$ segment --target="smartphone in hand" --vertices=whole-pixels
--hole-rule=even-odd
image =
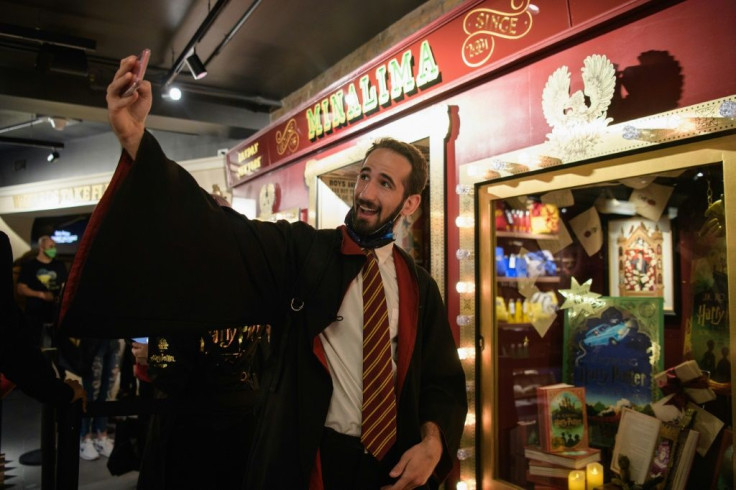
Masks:
[[[148,337],[134,337],[130,339],[134,342],[135,342],[143,344],[148,344]]]
[[[138,64],[133,73],[133,78],[130,84],[124,90],[121,95],[123,97],[131,96],[137,89],[141,81],[143,80],[150,56],[150,49],[144,49],[138,57]]]

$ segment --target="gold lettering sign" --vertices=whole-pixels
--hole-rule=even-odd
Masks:
[[[108,183],[99,183],[101,184],[86,185],[62,188],[32,193],[17,195],[12,197],[14,209],[46,209],[84,204],[90,204],[99,201],[107,188]]]
[[[463,23],[464,32],[468,35],[462,46],[462,58],[465,64],[470,67],[477,67],[487,62],[493,54],[495,38],[514,39],[520,39],[528,34],[532,26],[532,15],[527,9],[531,0],[509,0],[509,11],[503,11],[484,8],[474,9],[467,14]]]
[[[259,147],[259,142],[256,142],[251,145],[240,151],[237,155],[237,159],[238,163],[240,163],[258,153]]]
[[[257,156],[259,157],[254,158],[249,161],[238,167],[236,173],[238,177],[242,177],[253,173],[260,169],[262,164],[262,156]]]
[[[415,94],[421,89],[428,87],[440,79],[440,69],[436,62],[429,41],[425,40],[420,43],[416,54],[410,49],[391,59],[387,62],[375,68],[373,82],[368,74],[362,76],[356,85],[354,81],[323,99],[305,111],[309,140],[313,141],[349,124],[363,116],[367,116]]]

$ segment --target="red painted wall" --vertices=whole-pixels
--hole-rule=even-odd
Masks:
[[[592,54],[604,54],[615,64],[618,78],[617,95],[609,109],[614,124],[651,114],[691,105],[736,93],[736,30],[732,27],[736,14],[736,3],[732,0],[686,0],[656,13],[596,35],[589,34],[576,45],[554,50],[540,60],[495,78],[491,75],[463,93],[449,98],[446,102],[458,106],[459,133],[454,145],[456,166],[521,148],[541,144],[550,131],[541,109],[542,92],[549,75],[560,66],[567,65],[572,75],[571,91],[583,89],[580,73],[584,58]],[[459,279],[459,270],[454,255],[460,241],[453,221],[458,209],[453,180],[448,177],[447,199],[448,229],[447,249],[448,313],[452,322],[459,311],[459,298],[453,286]],[[447,170],[457,179],[457,168]]]
[[[452,323],[459,311],[459,300],[453,285],[459,280],[455,252],[458,247],[458,236],[454,221],[458,208],[455,187],[458,165],[544,142],[546,134],[551,131],[541,111],[542,90],[550,74],[560,66],[567,65],[572,75],[572,91],[583,89],[580,73],[584,58],[592,54],[603,54],[615,64],[618,78],[617,94],[608,111],[615,123],[702,102],[736,93],[736,30],[732,27],[736,14],[736,3],[732,0],[685,0],[671,5],[654,13],[633,20],[628,16],[580,34],[577,38],[545,48],[512,68],[499,68],[470,83],[462,91],[441,101],[457,107],[458,137],[449,148],[447,176],[447,269],[448,313]],[[261,186],[267,182],[278,183],[282,189],[280,210],[308,206],[308,190],[303,178],[306,162],[302,160],[277,169],[240,186],[234,191],[236,195],[256,199]],[[569,0],[569,12],[575,24],[595,18],[597,12],[587,10],[586,5],[599,3],[586,0]],[[606,5],[622,5],[614,0],[606,0]]]

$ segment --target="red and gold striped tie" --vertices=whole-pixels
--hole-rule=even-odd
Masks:
[[[363,338],[363,386],[362,429],[361,440],[365,448],[380,461],[396,441],[396,404],[391,357],[391,343],[385,293],[374,250],[366,250],[367,260],[363,270],[363,291],[364,313]]]

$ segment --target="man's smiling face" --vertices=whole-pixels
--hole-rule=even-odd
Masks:
[[[393,219],[399,214],[411,214],[418,204],[414,205],[414,200],[418,201],[419,195],[405,197],[405,188],[404,184],[412,169],[410,162],[403,156],[389,149],[379,148],[369,154],[365,160],[359,174],[354,191],[354,229],[360,234],[366,236],[374,232]]]

